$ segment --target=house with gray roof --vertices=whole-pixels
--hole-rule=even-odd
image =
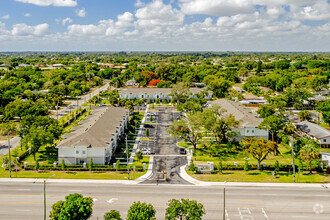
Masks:
[[[171,90],[171,88],[121,88],[119,91],[119,97],[122,99],[128,98],[128,99],[132,100],[135,98],[139,99],[154,100],[158,99],[163,100],[167,99],[169,102],[172,98],[172,96],[170,96]],[[190,88],[191,93],[190,97],[194,97],[195,94],[200,92],[203,90],[200,88]],[[209,91],[208,99],[211,99],[212,95]]]
[[[293,124],[296,126],[296,127],[300,136],[306,136],[317,141],[318,143],[324,147],[329,147],[330,143],[330,132],[329,130],[311,122],[307,121],[303,121],[301,122]]]
[[[233,137],[236,141],[241,141],[244,137],[248,137],[265,138],[267,141],[269,137],[269,133],[268,130],[258,129],[258,127],[263,120],[263,119],[258,117],[258,115],[252,112],[246,107],[241,104],[242,103],[232,101],[225,99],[220,99],[213,101],[209,102],[210,106],[214,105],[218,105],[222,107],[221,108],[226,110],[225,116],[230,114],[234,116],[235,120],[239,121],[239,125],[236,127],[231,129],[236,132],[237,132],[237,136]]]
[[[113,153],[115,150],[119,139],[124,133],[124,131],[127,126],[129,119],[129,110],[124,108],[116,107],[102,107],[94,110],[91,115],[87,116],[87,119],[81,122],[79,126],[75,127],[71,133],[63,134],[63,139],[58,145],[58,162],[61,163],[63,158],[66,164],[81,164],[86,163],[87,165],[92,157],[93,159],[93,163],[100,165],[109,164]]]

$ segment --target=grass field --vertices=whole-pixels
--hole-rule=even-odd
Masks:
[[[12,171],[12,178],[48,178],[50,175],[52,179],[92,179],[115,180],[126,180],[127,178],[127,172],[118,172],[114,171],[108,172],[97,172],[99,171],[92,172],[88,172],[56,171],[18,171],[19,172]],[[132,172],[131,170],[130,175],[130,179],[135,179],[141,176],[147,172]],[[9,171],[5,171],[4,169],[0,169],[0,178],[9,178]],[[54,175],[55,174],[54,178],[52,175]]]
[[[255,182],[278,183],[293,183],[293,177],[292,172],[289,176],[287,172],[280,172],[275,176],[272,175],[272,172],[268,171],[247,171],[249,172],[241,171],[223,171],[222,175],[221,173],[215,174],[195,174],[191,171],[187,171],[188,174],[194,178],[201,181],[221,182],[225,181],[230,182]],[[302,173],[300,175],[296,174],[296,182],[303,183],[330,183],[330,174],[313,174],[311,175],[307,172]]]

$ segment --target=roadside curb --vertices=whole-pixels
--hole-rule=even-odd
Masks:
[[[146,180],[152,175],[153,165],[154,156],[152,155],[151,154],[149,161],[148,169],[147,173],[133,181],[137,184],[142,182]]]

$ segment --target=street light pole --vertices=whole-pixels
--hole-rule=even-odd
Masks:
[[[292,150],[292,160],[293,174],[293,180],[295,183],[295,169],[294,154],[294,149],[292,148],[294,148],[293,144],[294,140],[292,136],[290,136],[290,146]]]
[[[226,210],[225,212],[226,208],[225,201],[226,185],[226,181],[224,181],[224,185],[223,200],[223,220],[226,220]]]
[[[8,130],[8,142],[9,156],[9,165],[10,179],[11,177],[11,161],[10,146],[10,133]]]
[[[127,137],[127,133],[126,135],[126,150],[127,162],[127,166],[128,180],[130,179],[129,176],[129,165],[128,152],[128,148]]]
[[[48,178],[43,181],[43,187],[44,201],[44,220],[46,220],[46,182],[51,176],[55,176],[55,174],[52,175],[48,177]]]

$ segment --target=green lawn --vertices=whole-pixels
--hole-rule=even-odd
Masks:
[[[15,178],[47,178],[55,174],[55,176],[50,178],[55,179],[95,179],[116,180],[123,180],[127,179],[127,172],[118,172],[114,171],[108,172],[73,172],[69,171],[65,172],[66,171],[38,171],[40,172],[32,171],[17,171],[19,172],[12,171],[12,177]],[[131,179],[135,179],[145,174],[147,172],[134,172],[134,174],[131,170],[130,175]],[[9,176],[9,171],[4,171],[4,169],[0,169],[0,178],[8,178]]]
[[[179,142],[176,144],[180,147],[186,148],[194,146],[189,142]]]
[[[288,177],[288,172],[281,172],[276,176],[272,176],[272,172],[268,171],[247,171],[249,172],[241,171],[223,171],[223,174],[217,173],[219,174],[195,174],[191,171],[187,171],[188,174],[197,180],[204,181],[221,182],[225,181],[230,182],[255,182],[278,183],[293,183],[293,177],[292,173]],[[296,174],[296,182],[303,183],[330,183],[330,174],[313,174],[311,175],[307,172],[303,172],[305,173],[300,175]]]

